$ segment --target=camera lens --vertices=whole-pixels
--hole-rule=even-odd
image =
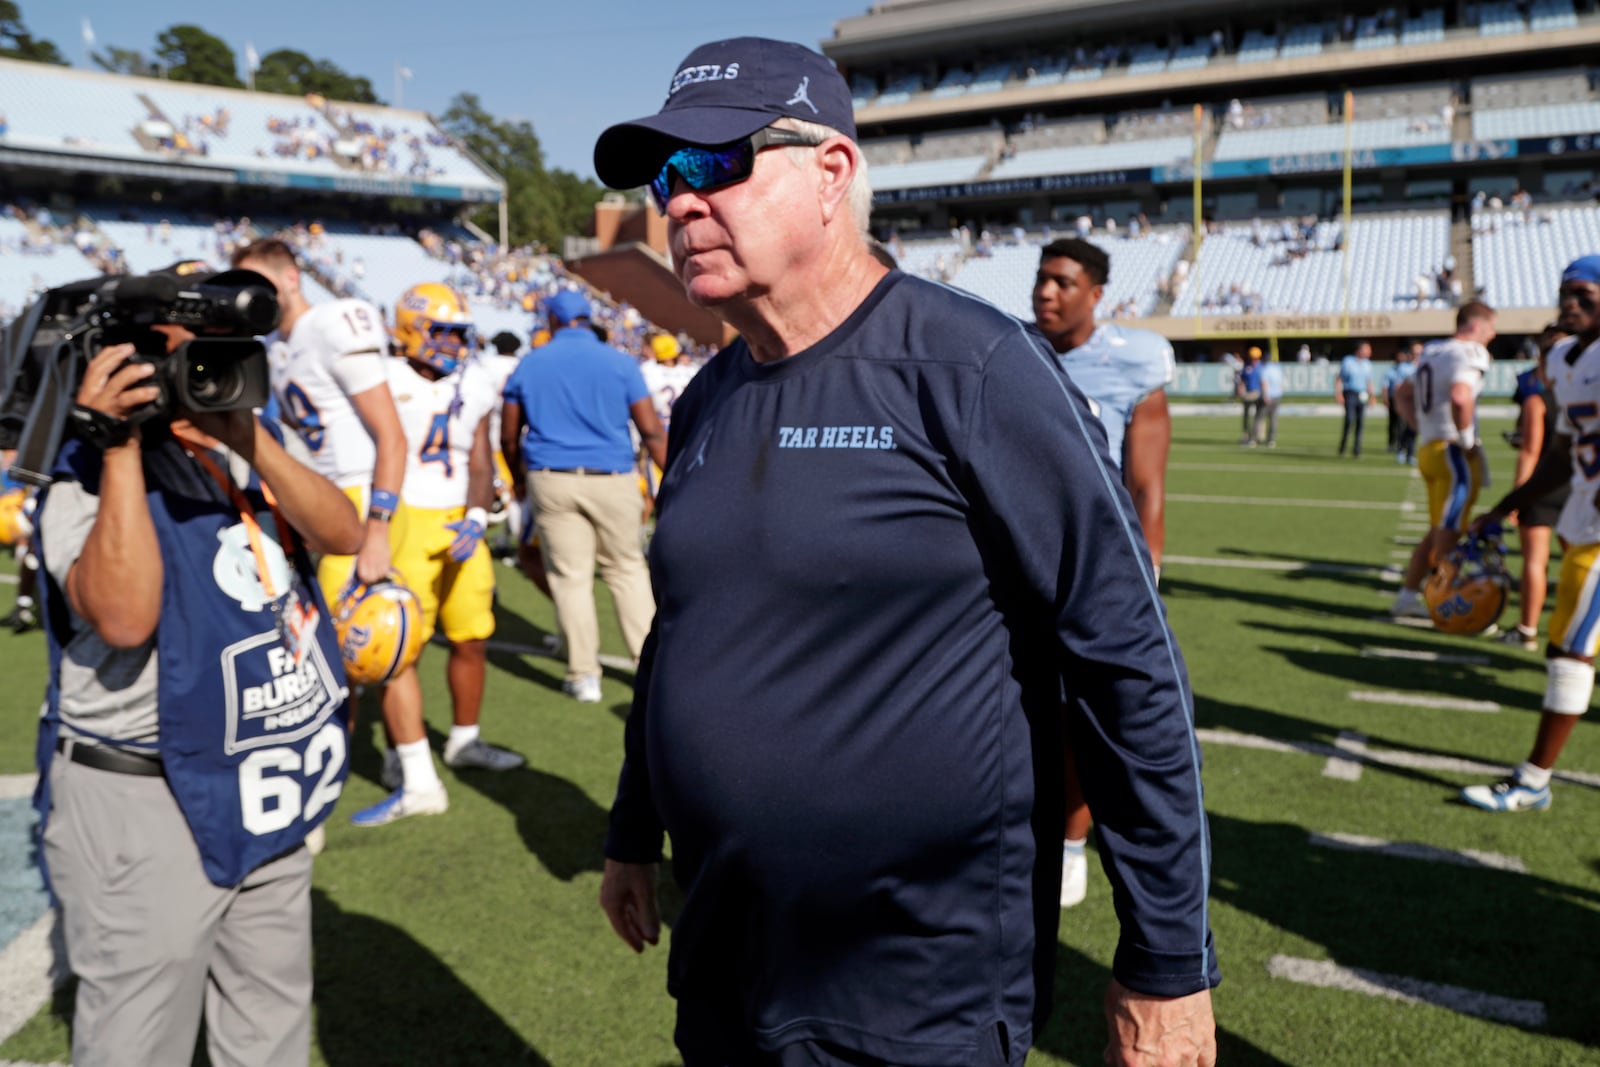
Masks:
[[[192,407],[199,409],[220,409],[234,404],[243,392],[244,380],[238,363],[224,360],[198,359],[190,364],[187,375],[188,397]]]

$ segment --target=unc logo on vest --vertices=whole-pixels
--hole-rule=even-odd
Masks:
[[[892,426],[842,426],[779,426],[779,448],[893,450],[895,446]]]

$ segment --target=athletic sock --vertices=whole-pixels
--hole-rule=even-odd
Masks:
[[[1530,762],[1525,761],[1517,766],[1514,773],[1520,783],[1532,789],[1542,789],[1548,787],[1553,773],[1553,769],[1537,767]]]
[[[431,751],[427,738],[418,741],[394,746],[401,762],[404,787],[409,792],[430,792],[439,788],[441,783],[434,765]]]
[[[1063,859],[1065,860],[1072,857],[1084,855],[1086,847],[1086,838],[1081,839],[1066,839],[1063,843]]]
[[[445,746],[445,755],[449,757],[479,738],[481,728],[476,724],[470,725],[452,725],[450,733]]]

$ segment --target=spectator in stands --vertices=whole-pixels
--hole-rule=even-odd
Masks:
[[[1242,404],[1242,431],[1239,444],[1248,447],[1253,446],[1253,434],[1261,403],[1261,367],[1262,349],[1257,346],[1251,346],[1247,349],[1245,361],[1236,374],[1235,393]]]
[[[1365,409],[1371,399],[1370,389],[1373,372],[1371,361],[1372,348],[1368,341],[1360,341],[1353,352],[1343,358],[1335,383],[1335,401],[1343,405],[1345,413],[1338,452],[1341,456],[1345,454],[1347,446],[1353,443],[1352,455],[1358,459],[1361,454]]]

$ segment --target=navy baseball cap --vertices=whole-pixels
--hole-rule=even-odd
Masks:
[[[826,57],[803,45],[757,37],[740,37],[701,45],[684,59],[670,82],[667,97],[658,114],[611,126],[600,135],[593,154],[596,174],[608,187],[633,189],[655,178],[669,155],[684,144],[709,147],[739,141],[785,116],[827,126],[856,139],[851,93],[845,80]]]
[[[570,289],[561,291],[547,298],[542,305],[552,323],[568,323],[580,318],[593,317],[590,303],[581,293]]]

